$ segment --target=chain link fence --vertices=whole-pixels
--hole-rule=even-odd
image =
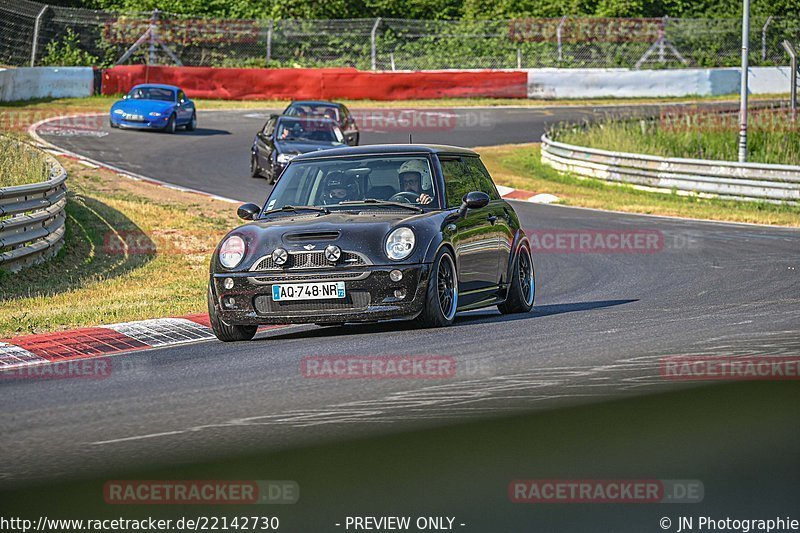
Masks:
[[[741,52],[741,20],[735,19],[636,19],[571,17],[504,20],[439,21],[396,19],[316,20],[260,20],[195,18],[167,13],[116,13],[50,6],[26,0],[0,0],[0,64],[15,66],[38,65],[80,65],[109,66],[119,63],[177,64],[196,66],[261,67],[350,67],[385,70],[616,67],[643,68],[710,67],[738,66]],[[776,17],[751,19],[750,65],[786,65],[789,59],[780,43],[785,39],[800,44],[800,20]]]

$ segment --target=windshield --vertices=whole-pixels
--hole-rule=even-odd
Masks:
[[[156,100],[172,102],[175,101],[175,92],[171,89],[152,87],[139,87],[131,90],[127,97],[133,99],[152,100]]]
[[[286,110],[285,114],[288,115],[302,117],[321,117],[328,118],[332,120],[339,121],[339,110],[337,106],[322,104],[293,104]]]
[[[391,201],[420,206],[435,205],[437,192],[429,159],[424,156],[397,156],[378,155],[321,160],[292,162],[283,173],[268,199],[265,211],[280,209],[286,206],[339,206],[344,202],[355,202],[367,200]]]
[[[342,143],[344,137],[339,128],[333,123],[327,120],[310,120],[283,118],[278,123],[275,130],[276,140],[293,141],[312,141],[323,142]]]

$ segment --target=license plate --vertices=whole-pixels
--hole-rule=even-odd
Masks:
[[[125,114],[124,113],[123,118],[130,121],[144,121],[144,117],[143,115],[131,114]]]
[[[303,300],[328,299],[338,299],[345,298],[345,283],[342,281],[338,282],[301,283],[297,284],[276,284],[272,285],[272,296],[274,301]]]

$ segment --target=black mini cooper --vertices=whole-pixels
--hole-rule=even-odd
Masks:
[[[451,325],[457,312],[496,305],[502,313],[528,312],[533,307],[535,286],[530,246],[513,207],[501,198],[478,154],[463,148],[434,145],[373,145],[328,150],[296,156],[284,171],[263,207],[250,203],[240,207],[237,214],[250,222],[231,231],[218,245],[211,260],[208,300],[210,319],[215,335],[222,341],[250,340],[260,324],[312,323],[327,325],[395,319],[415,319],[424,328]]]

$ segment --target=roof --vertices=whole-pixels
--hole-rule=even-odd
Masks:
[[[326,106],[324,105],[339,107],[343,104],[339,103],[330,101],[318,100],[297,100],[290,102],[289,106],[296,104],[300,105],[319,106]]]
[[[176,86],[164,84],[147,83],[141,84],[136,85],[131,89],[136,88],[148,87],[166,89],[178,91],[180,88]]]
[[[345,147],[307,153],[299,155],[292,161],[309,160],[336,157],[366,155],[374,155],[413,154],[440,154],[455,155],[478,156],[477,152],[465,148],[443,145],[413,144],[377,144],[352,147]]]

